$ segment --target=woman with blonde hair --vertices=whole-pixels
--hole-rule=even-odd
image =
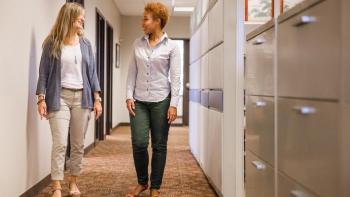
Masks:
[[[102,113],[101,99],[99,95],[100,87],[96,72],[96,67],[90,42],[83,36],[84,10],[78,3],[66,3],[61,8],[55,23],[50,33],[45,40],[43,44],[43,50],[40,63],[38,84],[36,93],[38,96],[38,111],[41,118],[45,117],[49,120],[52,136],[51,170],[52,188],[52,196],[62,196],[60,181],[64,180],[64,170],[68,133],[70,133],[70,169],[69,193],[73,196],[80,196],[80,192],[77,186],[77,179],[81,172],[84,149],[84,139],[91,113],[93,109],[97,120]]]
[[[148,170],[149,156],[147,151],[150,131],[153,152],[151,164],[150,189],[151,197],[156,197],[160,196],[160,189],[162,182],[165,167],[167,151],[167,143],[170,124],[177,118],[177,107],[179,99],[181,66],[180,59],[180,52],[176,43],[171,40],[163,30],[169,18],[169,14],[166,6],[160,3],[153,3],[149,3],[145,6],[142,27],[145,35],[134,42],[134,48],[129,67],[127,82],[127,98],[126,102],[130,115],[133,155],[137,175],[138,183],[136,187],[126,196],[130,197],[137,196],[148,188],[149,175]]]

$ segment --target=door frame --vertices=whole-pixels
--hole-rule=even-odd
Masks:
[[[183,41],[184,47],[183,65],[183,85],[182,83],[183,89],[183,110],[182,121],[181,126],[188,126],[189,124],[189,89],[190,88],[186,87],[186,83],[189,83],[189,73],[190,59],[189,61],[190,55],[190,39],[188,38],[170,38],[173,40],[179,40]]]
[[[112,127],[113,115],[113,70],[114,72],[113,66],[113,62],[114,52],[113,54],[114,39],[113,28],[111,24],[106,20],[106,95],[105,93],[106,105],[105,111],[106,117],[106,134],[109,135],[111,134],[113,126]]]
[[[102,106],[103,110],[103,112],[105,108],[104,101],[105,98],[104,95],[105,69],[106,65],[105,58],[105,53],[106,41],[105,37],[106,33],[106,22],[105,18],[100,11],[96,8],[96,40],[96,67],[101,89]],[[97,120],[95,122],[95,142],[101,141],[105,139],[105,130],[104,125],[105,127],[104,121],[105,123],[104,112],[101,117]]]

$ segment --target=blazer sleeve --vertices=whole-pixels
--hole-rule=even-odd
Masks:
[[[46,92],[46,89],[49,75],[50,69],[50,47],[51,49],[50,44],[47,44],[47,46],[44,46],[41,57],[39,67],[39,75],[37,84],[36,95],[44,94],[45,96]]]
[[[101,90],[99,80],[97,76],[97,68],[96,63],[92,49],[90,42],[88,40],[88,45],[90,61],[92,65],[92,73],[91,86],[92,92],[100,92]]]

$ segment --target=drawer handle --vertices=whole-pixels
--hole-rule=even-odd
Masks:
[[[260,37],[261,38],[257,38],[253,43],[253,45],[260,45],[265,43],[266,41],[264,38]]]
[[[301,106],[303,107],[294,107],[295,111],[296,109],[300,114],[305,115],[310,115],[315,114],[317,110],[315,108],[306,106]]]
[[[255,167],[256,169],[261,171],[266,169],[266,165],[263,163],[259,161],[252,161],[252,163]]]
[[[255,103],[256,107],[264,107],[268,104],[266,102],[262,101],[258,101],[256,102]]]
[[[316,22],[317,21],[316,17],[312,16],[302,16],[298,19],[300,20],[294,25],[297,27],[305,25]]]
[[[294,190],[290,192],[291,196],[296,197],[307,197],[307,196],[304,192],[296,190]]]

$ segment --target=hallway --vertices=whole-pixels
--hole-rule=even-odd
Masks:
[[[0,39],[1,93],[2,112],[0,116],[0,197],[41,197],[49,195],[57,172],[62,180],[62,168],[54,168],[58,164],[63,167],[65,148],[54,153],[57,140],[49,121],[39,115],[38,111],[54,119],[45,103],[60,103],[59,91],[67,86],[62,81],[62,57],[46,57],[49,49],[42,46],[57,21],[65,21],[65,30],[74,27],[76,43],[66,43],[66,39],[73,41],[70,31],[60,31],[62,36],[54,35],[62,42],[56,51],[59,55],[66,46],[80,46],[80,40],[90,43],[71,54],[70,66],[79,80],[79,87],[68,87],[71,91],[81,90],[88,92],[81,97],[83,109],[84,100],[90,102],[89,108],[97,108],[96,113],[92,111],[86,123],[87,129],[80,132],[80,150],[85,150],[82,175],[79,179],[78,185],[83,197],[124,197],[137,183],[132,152],[130,130],[130,114],[126,105],[133,100],[158,102],[169,95],[174,102],[168,113],[170,119],[177,117],[170,130],[167,161],[161,192],[163,197],[322,197],[350,197],[350,84],[350,0],[74,0],[54,0],[10,1],[0,0]],[[59,12],[64,5],[71,2],[79,3],[80,14],[67,20],[57,20]],[[160,2],[166,6],[160,14],[150,15],[145,8],[148,2]],[[144,30],[146,21],[153,21],[159,32]],[[63,184],[63,196],[68,196],[68,171]],[[160,35],[158,44],[153,48],[149,41],[155,34]],[[64,136],[58,145],[65,147],[67,128],[73,130],[71,125],[65,127]],[[96,121],[97,111],[101,104],[102,114]],[[143,94],[145,98],[137,98],[136,89]],[[136,54],[136,48],[144,49],[144,53]],[[140,196],[150,196],[148,190]],[[96,83],[102,88],[99,93]],[[129,69],[132,76],[128,81]],[[56,80],[48,82],[55,75]],[[50,96],[54,91],[55,99]],[[68,139],[74,142],[74,136]]]
[[[92,197],[97,196],[120,197],[125,196],[129,190],[136,182],[136,175],[134,169],[132,155],[130,136],[130,127],[118,127],[108,136],[106,140],[101,142],[84,157],[83,164],[83,171],[79,185],[82,192],[82,197],[87,196]],[[162,195],[168,197],[174,196],[179,197],[211,197],[216,195],[211,188],[205,176],[190,152],[188,142],[188,127],[172,127],[170,131],[167,164],[162,189]],[[51,187],[47,187],[37,196],[41,197],[48,196]],[[63,186],[64,196],[68,195],[67,178]],[[149,196],[148,192],[144,192],[142,196]]]

